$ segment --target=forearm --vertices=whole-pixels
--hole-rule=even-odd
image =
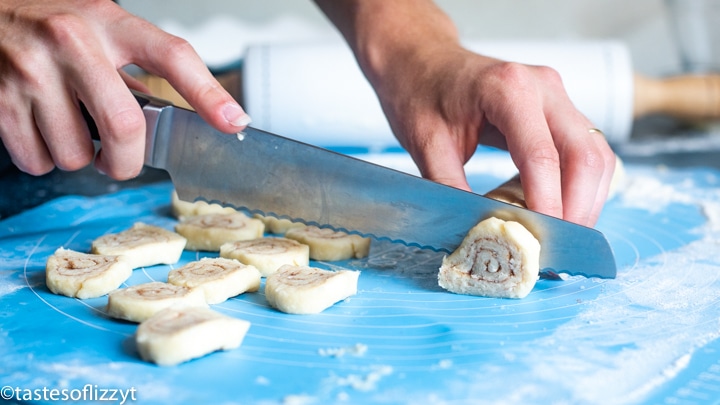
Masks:
[[[449,17],[430,0],[314,0],[318,6],[337,27],[353,50],[362,69],[372,83],[376,83],[398,60],[406,62],[422,57],[427,54],[459,43],[457,30]]]

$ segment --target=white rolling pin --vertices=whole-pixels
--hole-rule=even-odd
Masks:
[[[355,146],[371,148],[386,148],[398,145],[388,125],[374,92],[360,70],[349,48],[343,43],[322,44],[279,44],[255,45],[248,48],[243,61],[243,105],[253,119],[253,126],[320,146]],[[598,128],[602,129],[611,143],[619,143],[629,139],[633,121],[634,74],[628,49],[621,43],[613,41],[575,42],[469,42],[464,45],[475,52],[505,60],[529,64],[550,66],[558,71],[572,101]]]

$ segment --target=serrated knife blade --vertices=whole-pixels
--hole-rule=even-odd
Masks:
[[[250,127],[237,136],[221,133],[213,128],[194,112],[136,93],[136,97],[143,107],[147,123],[146,165],[167,170],[180,198],[189,201],[202,200],[228,205],[254,213],[275,216],[420,247],[449,252],[457,248],[469,230],[480,221],[491,216],[520,222],[536,236],[541,244],[541,270],[589,277],[612,278],[616,277],[616,266],[612,249],[603,234],[598,231],[398,171]]]

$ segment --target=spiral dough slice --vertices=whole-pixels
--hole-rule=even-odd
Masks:
[[[207,304],[215,304],[223,302],[230,298],[246,292],[253,292],[259,290],[261,279],[261,273],[253,266],[244,264],[236,260],[223,258],[204,258],[198,261],[191,262],[179,268],[170,271],[168,275],[168,283],[178,286],[199,289],[203,291]]]
[[[48,258],[46,265],[46,284],[53,293],[82,299],[95,298],[106,294],[116,289],[132,275],[132,269],[125,258],[121,256],[112,256],[88,254],[59,247],[53,255]]]
[[[220,256],[223,257],[238,260],[243,263],[256,267],[264,278],[276,272],[282,265],[309,266],[309,246],[300,243],[292,239],[268,237],[246,241],[240,241],[224,244],[220,249]]]
[[[219,350],[231,350],[240,346],[250,326],[249,322],[223,315],[208,308],[168,308],[159,312],[139,325],[135,337],[137,347],[142,359],[163,366],[173,366],[192,359],[198,358]]]
[[[294,222],[288,219],[282,218],[278,218],[271,216],[264,216],[259,214],[255,214],[254,217],[262,221],[264,224],[267,232],[279,235],[283,235],[289,230],[295,228],[301,228],[305,227],[305,224],[298,222]]]
[[[243,213],[239,212],[233,213],[217,213],[201,215],[185,218],[175,227],[176,232],[188,239],[186,249],[190,250],[213,251],[217,252],[223,244],[230,242],[241,240],[249,240],[262,237],[264,232],[264,224],[258,219],[250,218]]]
[[[191,202],[179,199],[177,192],[173,189],[171,196],[171,211],[173,215],[180,220],[189,217],[214,213],[232,213],[237,211],[231,207],[224,207],[218,204],[209,204],[204,201],[197,201]]]
[[[285,265],[266,279],[265,295],[270,305],[283,312],[294,314],[314,314],[319,313],[328,308],[337,302],[345,299],[357,293],[357,285],[360,272],[347,270],[331,271],[305,266],[297,266]]]
[[[186,239],[178,234],[162,228],[138,222],[131,228],[120,233],[101,236],[92,242],[92,253],[104,255],[116,255],[126,257],[131,267],[136,268],[161,264],[173,264],[178,261],[186,244]]]
[[[538,240],[521,224],[511,221],[505,221],[492,217],[481,222],[471,229],[457,250],[443,260],[438,277],[439,285],[443,288],[455,293],[503,298],[522,298],[528,295],[538,279],[540,246]]]
[[[193,289],[161,282],[150,282],[129,287],[111,292],[108,296],[107,312],[111,317],[136,322],[142,322],[163,309],[171,307],[181,308],[190,307],[207,307],[203,291],[199,289]]]
[[[308,226],[301,228],[294,228],[287,231],[285,235],[286,238],[293,239],[310,247],[310,258],[314,260],[335,261],[366,257],[369,253],[370,245],[370,239],[362,237],[358,235],[352,235],[326,228],[320,228],[316,226]]]

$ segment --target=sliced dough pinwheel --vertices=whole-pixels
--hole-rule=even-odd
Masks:
[[[207,307],[203,291],[199,289],[192,289],[161,282],[150,282],[129,287],[111,292],[108,296],[107,312],[111,317],[136,322],[142,322],[161,310],[170,307],[182,308],[189,307]]]
[[[344,260],[352,258],[361,258],[365,257],[369,254],[370,244],[370,239],[362,237],[358,235],[352,235],[326,228],[320,228],[316,226],[308,226],[301,228],[296,228],[288,230],[284,237],[295,240],[310,247],[310,258],[314,260],[335,261]]]
[[[215,304],[223,302],[230,298],[246,292],[253,292],[259,289],[261,281],[261,275],[259,270],[253,266],[244,264],[236,260],[224,258],[204,258],[198,261],[191,262],[179,268],[170,271],[168,275],[168,283],[175,285],[202,290],[207,304]]]
[[[331,271],[305,266],[298,266],[284,265],[266,279],[265,296],[270,305],[283,312],[294,314],[314,314],[319,313],[328,308],[337,302],[345,299],[357,293],[357,285],[360,272],[347,270]]]
[[[83,253],[59,247],[48,259],[46,265],[46,285],[53,293],[81,299],[95,298],[106,294],[116,289],[132,275],[132,269],[125,258],[121,256],[95,255]]]
[[[253,266],[258,269],[263,277],[267,277],[275,272],[283,265],[309,266],[309,246],[300,243],[292,239],[268,237],[246,241],[240,241],[224,244],[220,249],[220,256],[227,258],[239,260],[241,262]]]
[[[264,224],[267,232],[279,235],[284,235],[288,230],[296,228],[301,228],[305,227],[305,224],[298,222],[294,222],[288,219],[282,218],[278,218],[271,216],[264,216],[259,214],[255,214],[254,217],[262,221]]]
[[[505,298],[522,298],[528,295],[538,279],[540,246],[538,240],[521,224],[511,221],[505,221],[492,217],[481,222],[471,229],[459,247],[450,255],[443,259],[438,278],[440,286],[454,293]]]
[[[218,204],[210,204],[204,201],[199,201],[191,202],[179,199],[177,193],[174,189],[171,196],[171,210],[173,215],[180,220],[188,217],[216,213],[232,213],[237,211],[231,207],[225,207]]]
[[[212,353],[219,350],[231,350],[240,346],[250,326],[249,322],[223,315],[208,308],[201,308],[166,308],[140,324],[137,330],[135,338],[138,350],[142,359],[163,366],[171,366]]]
[[[241,240],[249,240],[262,237],[264,232],[264,224],[258,219],[250,218],[243,213],[239,212],[233,213],[223,213],[207,214],[184,218],[175,228],[176,232],[185,237],[187,240],[186,250],[219,251],[220,247],[226,243]]]
[[[187,242],[184,237],[163,228],[138,222],[129,229],[118,233],[101,236],[92,242],[92,254],[125,256],[132,269],[159,264],[173,264],[178,261]]]

